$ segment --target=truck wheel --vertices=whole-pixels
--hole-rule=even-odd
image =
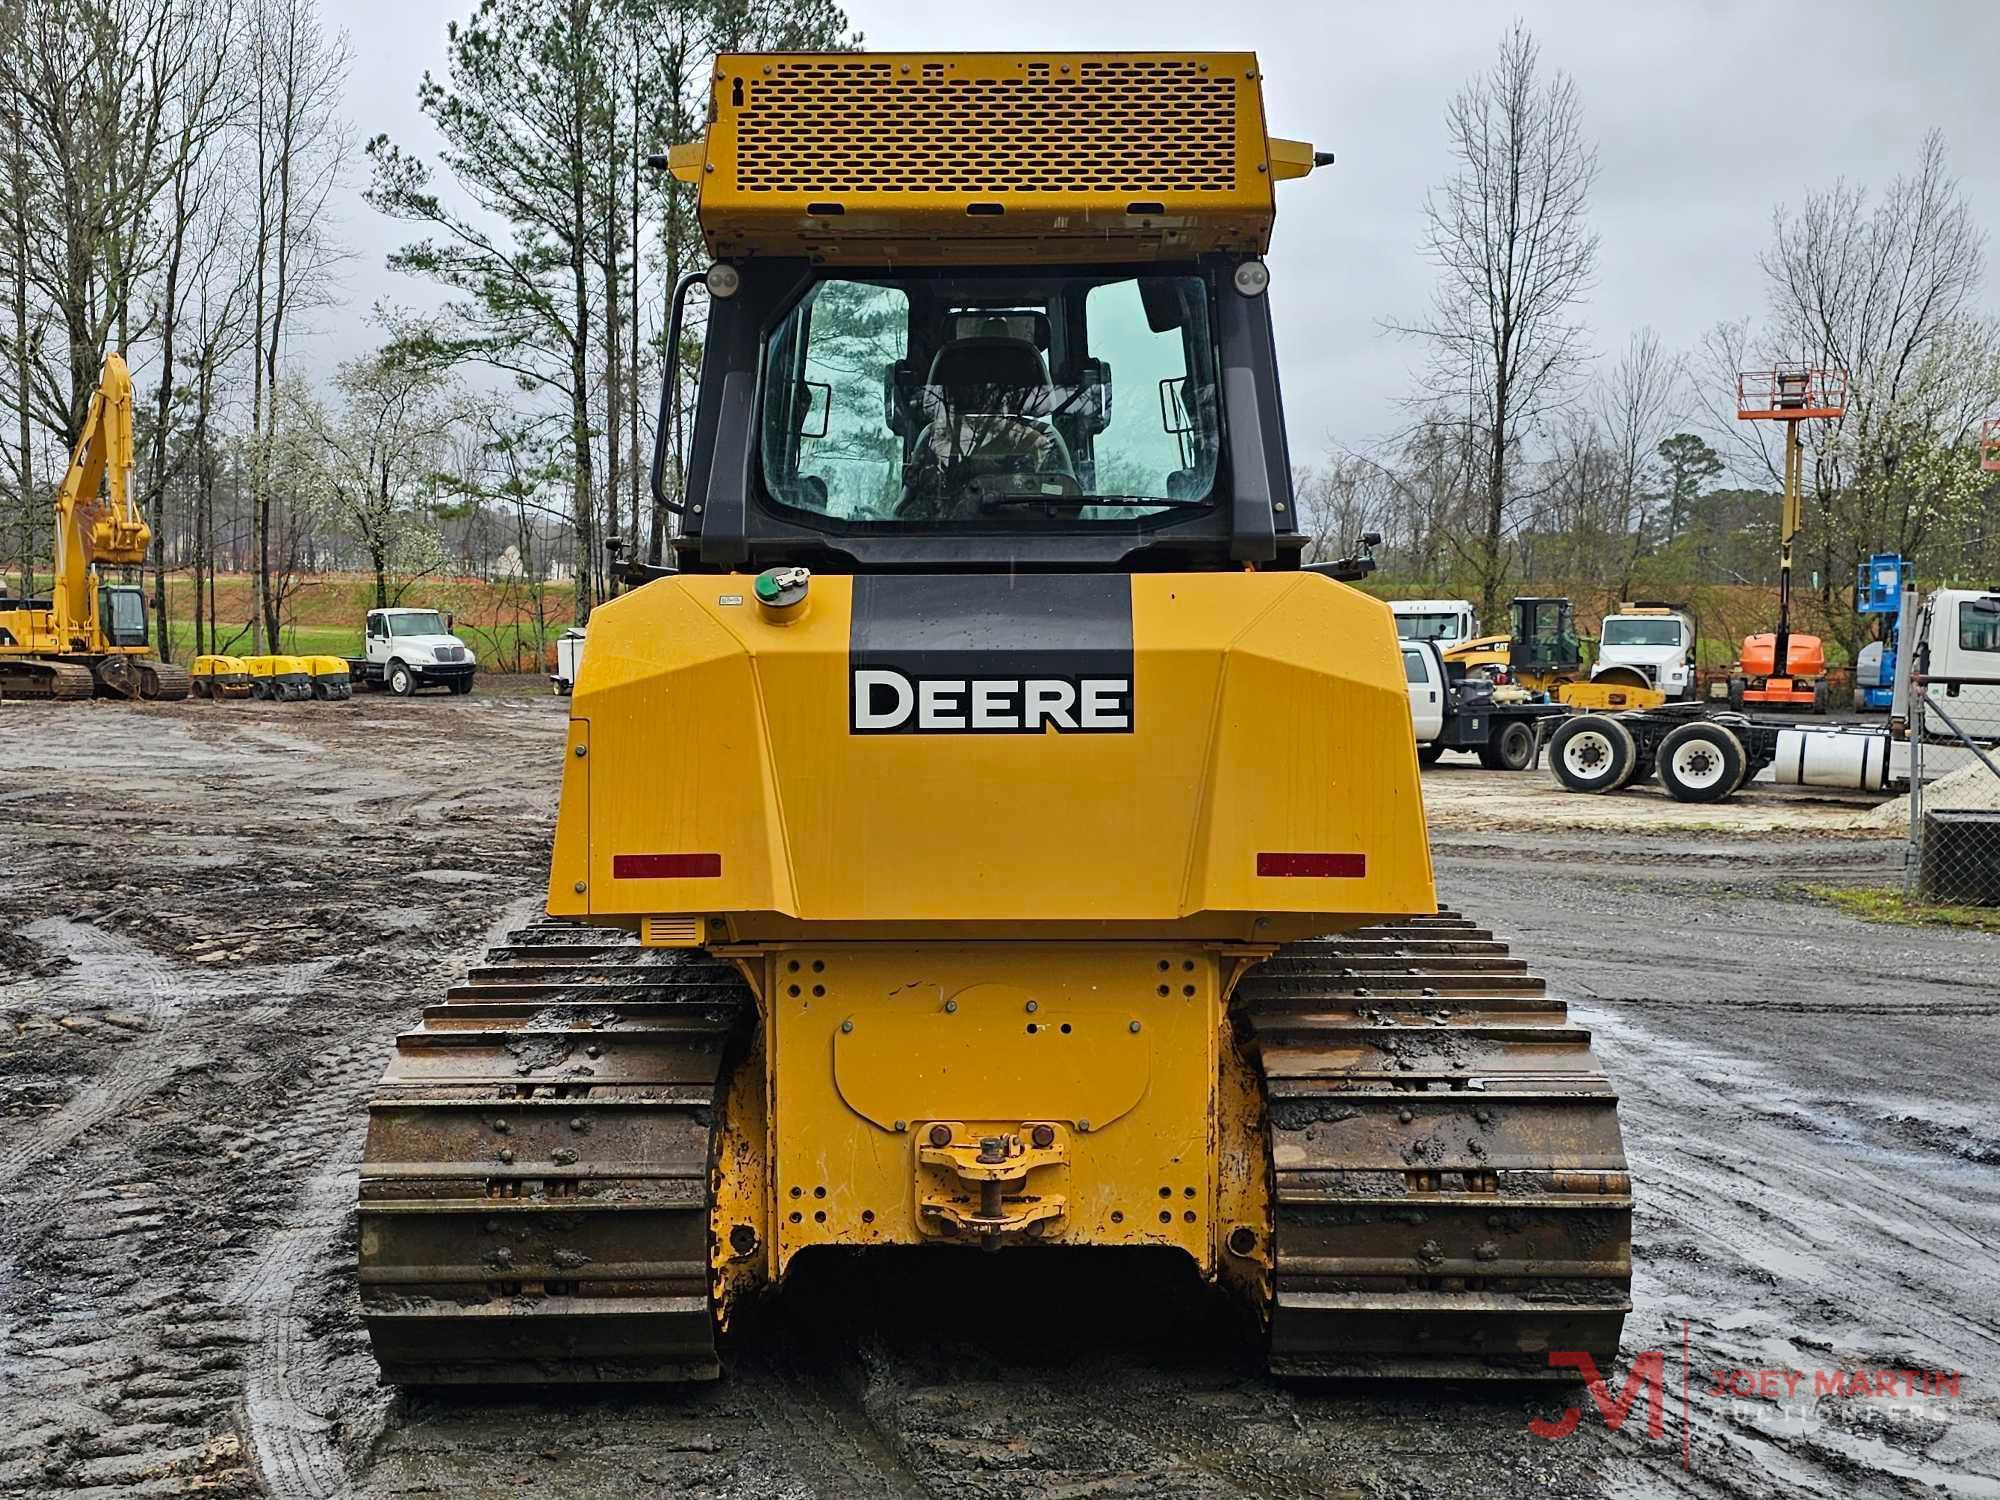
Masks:
[[[1823,678],[1815,682],[1813,688],[1811,712],[1817,715],[1823,715],[1827,710],[1828,695],[1827,683]]]
[[[390,691],[398,696],[411,696],[416,688],[416,681],[412,670],[400,661],[390,663],[387,674],[387,685]]]
[[[1721,724],[1691,723],[1671,731],[1660,744],[1656,771],[1662,787],[1677,801],[1696,803],[1718,802],[1730,796],[1741,782],[1749,760],[1742,743],[1733,731]]]
[[[1731,710],[1739,713],[1743,711],[1745,693],[1747,689],[1747,680],[1739,676],[1728,679],[1728,702]]]
[[[1505,724],[1478,750],[1480,762],[1485,769],[1517,772],[1529,769],[1535,757],[1535,733],[1529,724],[1516,720]]]
[[[1559,783],[1570,791],[1593,793],[1608,792],[1625,783],[1638,756],[1632,736],[1626,728],[1608,715],[1587,714],[1564,720],[1555,731],[1549,743],[1550,765]]]
[[[1444,746],[1435,742],[1419,745],[1417,752],[1418,761],[1422,767],[1429,768],[1437,765],[1444,751]]]
[[[470,693],[473,685],[470,679],[460,681],[453,681],[450,685],[450,692],[455,695],[466,695]]]

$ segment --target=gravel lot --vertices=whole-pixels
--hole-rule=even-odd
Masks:
[[[1266,1379],[1216,1303],[1174,1263],[1058,1253],[805,1260],[786,1295],[731,1341],[717,1385],[575,1397],[400,1396],[377,1388],[355,1307],[352,1199],[366,1098],[397,1028],[540,899],[564,708],[526,682],[507,692],[333,705],[0,705],[0,1399],[0,1493],[18,1495],[504,1496],[761,1495],[2000,1496],[2000,937],[1861,924],[1802,895],[1804,884],[1893,878],[1901,846],[1853,827],[1858,806],[1757,791],[1723,809],[1686,809],[1645,791],[1592,799],[1554,794],[1542,778],[1442,767],[1426,776],[1442,897],[1497,929],[1577,1007],[1617,1084],[1637,1187],[1635,1303],[1624,1363],[1662,1351],[1663,1431],[1648,1437],[1644,1398],[1615,1435],[1576,1389],[1295,1387]],[[1960,1371],[1958,1395],[1812,1397],[1816,1371]],[[1716,1396],[1717,1374],[1742,1369],[1805,1372],[1794,1395]],[[1574,1435],[1552,1442],[1527,1431],[1573,1402],[1584,1410]]]

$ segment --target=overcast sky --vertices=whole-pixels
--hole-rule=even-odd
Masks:
[[[1513,5],[1320,0],[1254,7],[1190,0],[1042,0],[943,7],[935,0],[850,0],[849,13],[872,50],[1253,49],[1261,55],[1270,130],[1338,153],[1337,166],[1281,186],[1271,288],[1295,460],[1313,459],[1331,442],[1363,447],[1395,429],[1418,366],[1418,350],[1380,331],[1381,319],[1422,314],[1434,279],[1421,249],[1423,193],[1451,170],[1442,120],[1445,104],[1470,74],[1489,65],[1509,20],[1522,16],[1541,43],[1544,65],[1574,75],[1601,167],[1592,210],[1602,238],[1599,280],[1586,313],[1600,349],[1620,349],[1632,329],[1650,323],[1671,347],[1687,348],[1715,321],[1760,312],[1764,295],[1757,263],[1775,207],[1843,177],[1880,186],[1913,164],[1926,129],[1944,130],[1954,167],[1988,228],[2000,223],[2000,113],[1991,73],[2000,51],[2000,4],[1989,0],[1822,0],[1794,7],[1702,0],[1653,0],[1649,5],[1554,1]],[[445,22],[471,12],[477,0],[327,0],[328,19],[348,30],[356,53],[346,108],[358,141],[380,131],[429,158],[436,145],[414,103],[423,69],[443,72]],[[346,272],[349,314],[325,320],[319,349],[330,365],[373,342],[360,316],[379,297],[423,306],[431,294],[383,266],[403,231],[361,203],[365,165],[357,158],[340,210],[355,257]],[[2000,310],[2000,274],[1991,275],[1988,301]]]

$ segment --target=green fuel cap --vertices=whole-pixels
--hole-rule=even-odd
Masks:
[[[760,605],[769,610],[786,611],[800,604],[806,598],[810,577],[809,569],[794,566],[770,569],[758,575],[754,582],[753,591]]]

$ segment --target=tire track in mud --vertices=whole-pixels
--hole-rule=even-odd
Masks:
[[[44,1002],[36,1008],[52,1015],[61,1012],[63,995],[74,993],[79,1000],[111,992],[123,1008],[155,1024],[153,1028],[114,1044],[105,1069],[82,1083],[61,1106],[11,1141],[0,1142],[0,1189],[10,1185],[22,1172],[59,1152],[94,1127],[127,1112],[170,1080],[184,1059],[169,1045],[195,991],[207,990],[203,981],[178,972],[134,940],[79,922],[51,919],[24,928],[24,934],[70,957],[76,967],[52,978],[21,981],[10,990],[39,986]]]
[[[274,1178],[292,1182],[299,1171],[311,1173],[282,1226],[226,1291],[224,1302],[247,1313],[250,1350],[244,1373],[244,1432],[251,1462],[270,1494],[280,1500],[329,1500],[349,1487],[335,1413],[322,1408],[337,1397],[320,1343],[310,1327],[314,1293],[337,1271],[329,1263],[341,1234],[352,1220],[359,1159],[366,1129],[365,1098],[381,1065],[382,1047],[369,1037],[350,1043],[329,1057],[328,1075],[315,1079],[302,1108],[272,1123],[270,1133],[286,1143],[269,1169]]]
[[[2000,1328],[1972,1310],[2000,1306],[2000,1272],[1983,1249],[2000,1237],[2000,1215],[1991,1192],[1978,1192],[1974,1165],[1877,1138],[1870,1117],[1851,1108],[1846,1124],[1826,1121],[1827,1100],[1801,1097],[1785,1076],[1751,1059],[1652,1032],[1633,1016],[1578,1006],[1577,1013],[1605,1041],[1615,1075],[1626,1080],[1620,1103],[1635,1178],[1635,1305],[1642,1310],[1625,1335],[1627,1357],[1652,1343],[1670,1344],[1669,1365],[1688,1364],[1695,1469],[1714,1485],[1719,1466],[1740,1476],[1720,1493],[1894,1494],[1916,1485],[1955,1495],[2000,1496],[2000,1415],[1972,1403],[1899,1409],[1836,1399],[1738,1399],[1718,1392],[1719,1372],[1781,1368],[1811,1372],[1856,1368],[1985,1371],[2000,1363]],[[1678,1346],[1684,1321],[1692,1346],[1687,1361]],[[1945,1455],[1930,1453],[1951,1432]]]

